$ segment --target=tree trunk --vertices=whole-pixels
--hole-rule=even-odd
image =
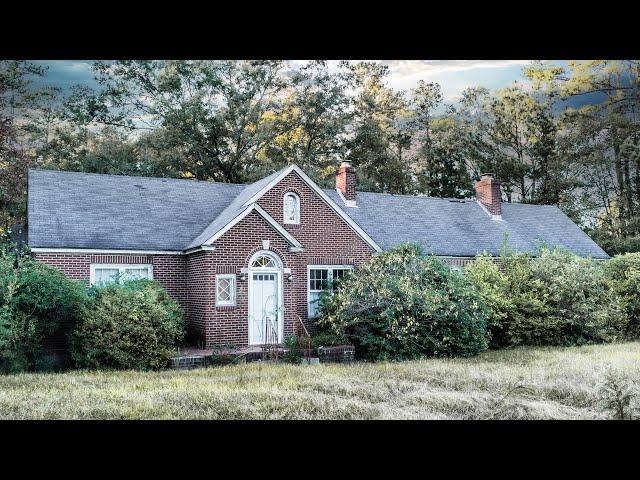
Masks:
[[[636,197],[636,202],[640,209],[640,157],[639,155],[636,159],[636,168],[635,177]]]
[[[626,154],[623,163],[624,168],[623,173],[624,173],[625,191],[625,208],[628,213],[629,217],[633,216],[634,211],[633,198],[633,192],[631,179],[630,166],[630,162],[629,158]]]
[[[626,214],[625,203],[625,183],[623,171],[623,167],[619,152],[619,146],[617,142],[615,129],[613,132],[613,141],[614,161],[614,165],[618,187],[618,191],[617,200],[619,211],[619,219],[623,218]]]

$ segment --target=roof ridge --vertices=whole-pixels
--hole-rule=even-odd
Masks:
[[[549,207],[556,208],[561,210],[558,205],[540,204],[525,203],[519,202],[501,202],[502,204],[507,205],[529,206],[534,207]]]
[[[466,197],[462,198],[452,197],[436,197],[428,195],[414,194],[400,194],[385,192],[381,192],[361,191],[357,190],[356,193],[362,193],[376,195],[382,195],[394,197],[421,198],[440,201],[469,202],[474,202],[478,201],[476,197]],[[508,205],[516,205],[538,207],[549,207],[560,208],[556,205],[524,203],[522,202],[507,202],[501,201],[501,204]],[[336,191],[336,188],[324,188],[325,191]]]
[[[457,201],[467,201],[472,202],[476,199],[467,197],[463,198],[451,197],[436,197],[427,195],[415,194],[400,194],[385,192],[381,192],[361,191],[357,190],[355,194],[361,193],[377,195],[382,195],[396,197],[419,198],[424,198],[436,200]],[[336,188],[327,188],[324,190],[332,191],[336,191]]]

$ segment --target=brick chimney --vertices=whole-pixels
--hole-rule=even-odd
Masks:
[[[501,193],[500,182],[496,179],[492,173],[481,174],[481,179],[475,184],[476,198],[480,203],[486,207],[490,214],[497,216],[501,216]]]
[[[352,202],[355,202],[356,196],[356,173],[355,168],[351,166],[351,163],[347,161],[343,161],[340,166],[336,179],[336,187],[342,194],[345,200]]]

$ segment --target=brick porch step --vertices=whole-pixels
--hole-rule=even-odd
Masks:
[[[235,360],[250,362],[255,361],[259,361],[263,359],[263,350],[261,346],[251,346],[234,349],[223,348],[213,349],[201,349],[194,347],[187,347],[181,350],[180,354],[171,359],[171,368],[178,369],[189,369],[201,367],[212,364],[216,358],[216,363],[230,363]],[[338,345],[340,346],[322,347],[314,350],[312,354],[313,358],[319,358],[319,363],[352,362],[355,356],[355,349],[353,345]],[[288,350],[283,347],[279,347],[277,356],[281,359]],[[305,352],[302,352],[302,358],[306,357]],[[227,359],[228,362],[223,361],[221,362],[221,358]]]
[[[215,363],[230,363],[235,360],[246,361],[258,361],[263,359],[263,350],[261,346],[250,346],[233,349],[226,348],[208,349],[204,349],[193,347],[186,347],[180,351],[178,355],[172,357],[170,367],[176,369],[188,369],[206,366],[212,364],[216,359]],[[278,351],[278,355],[281,359],[287,351],[284,347],[279,347]],[[228,362],[223,360],[227,358]]]

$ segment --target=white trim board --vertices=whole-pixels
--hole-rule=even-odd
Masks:
[[[383,251],[382,249],[366,232],[329,197],[295,164],[292,164],[257,193],[250,198],[243,206],[247,206],[255,202],[287,175],[292,172],[296,172],[306,184],[320,196],[339,216],[343,218],[351,228],[377,252]]]
[[[188,248],[189,249],[184,250],[183,254],[187,255],[199,251],[214,251],[215,247],[207,245],[200,245],[200,246]]]
[[[242,211],[232,220],[228,223],[203,244],[209,246],[230,229],[252,212],[255,211],[259,214],[282,236],[292,245],[294,249],[302,249],[303,247],[294,237],[277,222],[262,208],[257,204],[253,203],[252,205]]]
[[[36,253],[75,253],[86,254],[109,255],[119,255],[123,254],[134,255],[181,255],[185,253],[182,251],[146,250],[130,250],[108,249],[89,249],[67,248],[58,248],[32,247],[29,251]]]

